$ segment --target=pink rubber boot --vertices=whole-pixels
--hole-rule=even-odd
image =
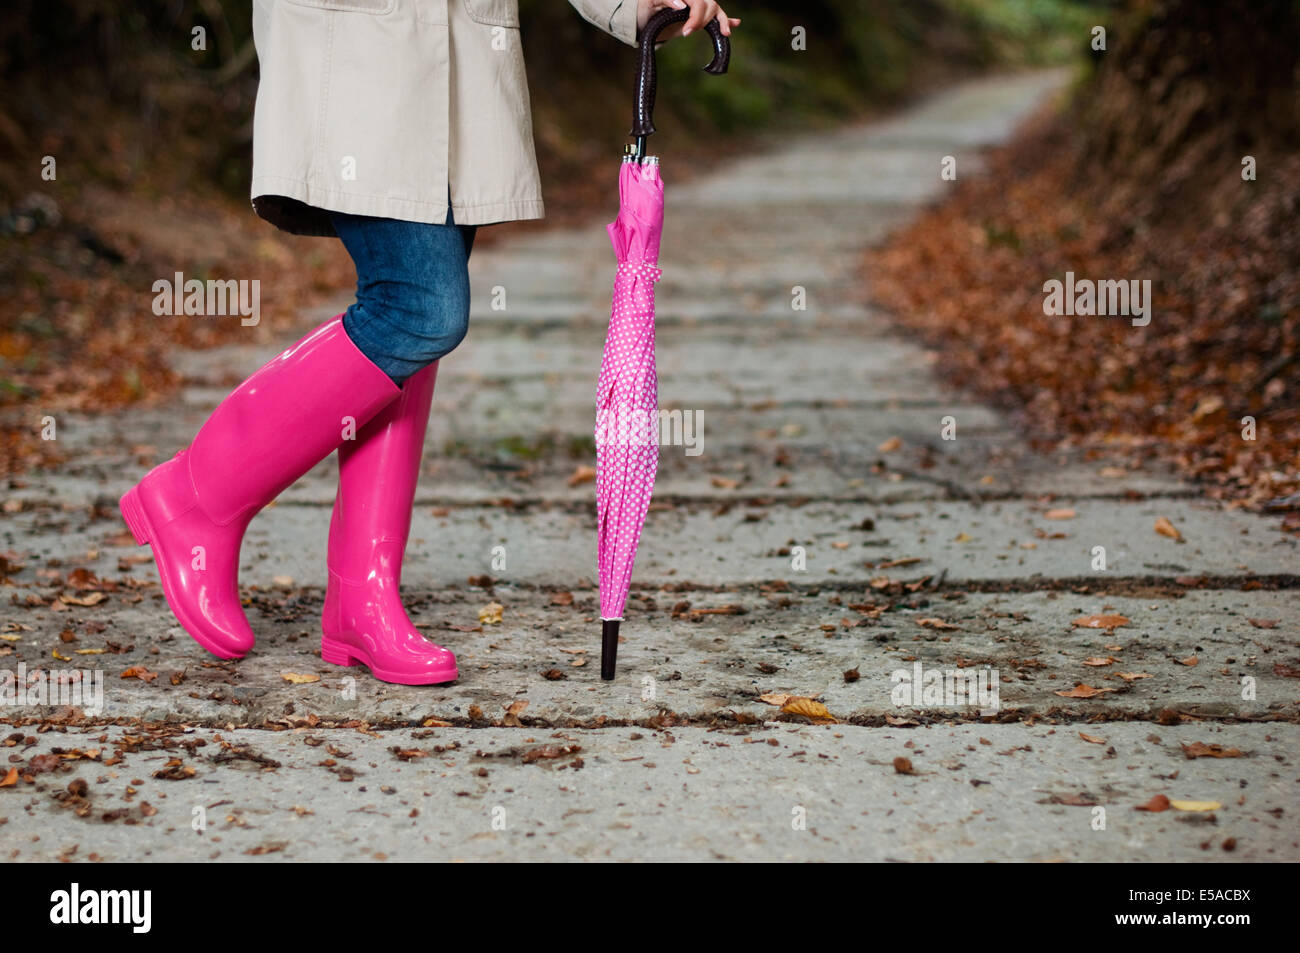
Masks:
[[[255,513],[342,443],[345,432],[360,428],[400,394],[399,388],[352,344],[337,316],[280,354],[243,383],[216,408],[187,449],[152,470],[120,500],[121,513],[139,545],[151,544],[166,599],[178,621],[195,640],[220,658],[238,658],[250,651],[255,639],[242,608],[237,587],[240,547],[245,529]]]
[[[329,580],[322,620],[322,660],[338,665],[365,664],[376,679],[410,686],[454,681],[459,673],[453,653],[425,638],[411,621],[400,599],[400,579],[437,369],[437,362],[407,379],[400,397],[359,431],[356,440],[343,443],[339,449],[339,487],[331,523],[328,553]]]

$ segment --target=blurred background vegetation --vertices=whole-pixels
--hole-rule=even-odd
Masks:
[[[0,350],[0,413],[13,410],[0,420],[0,474],[25,467],[24,455],[54,453],[53,444],[33,440],[28,406],[46,413],[164,399],[177,382],[169,360],[172,350],[251,338],[237,323],[153,316],[148,310],[153,280],[180,270],[188,277],[231,276],[262,279],[262,323],[250,336],[269,340],[300,319],[303,306],[346,289],[355,278],[338,242],[281,235],[252,215],[247,203],[257,65],[251,32],[252,0],[6,0],[0,27]],[[769,136],[851,121],[956,78],[985,70],[1063,62],[1082,54],[1088,6],[1064,0],[733,0],[730,12],[745,19],[736,36],[732,75],[725,81],[700,80],[708,44],[693,38],[669,44],[662,50],[657,149],[674,157],[674,179]],[[588,25],[561,0],[521,0],[524,45],[533,95],[534,125],[551,222],[612,208],[611,163],[620,154],[630,119],[634,51]],[[58,162],[55,181],[40,177],[45,155]],[[792,52],[794,28],[806,30],[807,51]],[[206,34],[202,50],[191,42],[196,26]],[[480,236],[489,243],[504,229],[493,228]]]

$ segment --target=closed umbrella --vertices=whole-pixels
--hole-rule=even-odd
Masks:
[[[597,388],[597,554],[602,626],[602,680],[614,679],[620,625],[629,591],[632,570],[657,471],[659,443],[657,385],[655,365],[655,283],[661,275],[658,263],[664,211],[664,189],[657,157],[645,155],[646,139],[655,131],[652,119],[656,91],[655,44],[658,33],[667,25],[687,19],[689,10],[665,10],[649,19],[640,41],[634,124],[631,132],[636,144],[628,146],[619,175],[620,208],[616,220],[606,227],[618,261],[609,325]],[[714,58],[705,70],[716,75],[727,71],[731,49],[716,20],[707,28],[714,44]]]

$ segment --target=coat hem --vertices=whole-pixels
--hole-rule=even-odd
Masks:
[[[254,209],[259,215],[279,228],[299,234],[330,235],[334,229],[323,230],[318,223],[323,213],[336,212],[432,224],[445,224],[449,204],[445,202],[433,203],[309,186],[300,179],[260,174],[253,179],[251,192]],[[470,204],[450,203],[454,221],[462,225],[482,225],[544,218],[544,201],[540,198]],[[283,214],[283,203],[259,201],[277,197],[286,198],[316,211],[312,222],[295,222],[292,214]]]

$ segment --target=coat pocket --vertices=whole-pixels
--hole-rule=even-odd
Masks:
[[[300,6],[329,11],[344,12],[356,12],[380,15],[392,13],[396,6],[397,0],[287,0],[291,3]]]
[[[510,27],[519,28],[518,0],[463,0],[469,16],[476,22],[489,25]]]

